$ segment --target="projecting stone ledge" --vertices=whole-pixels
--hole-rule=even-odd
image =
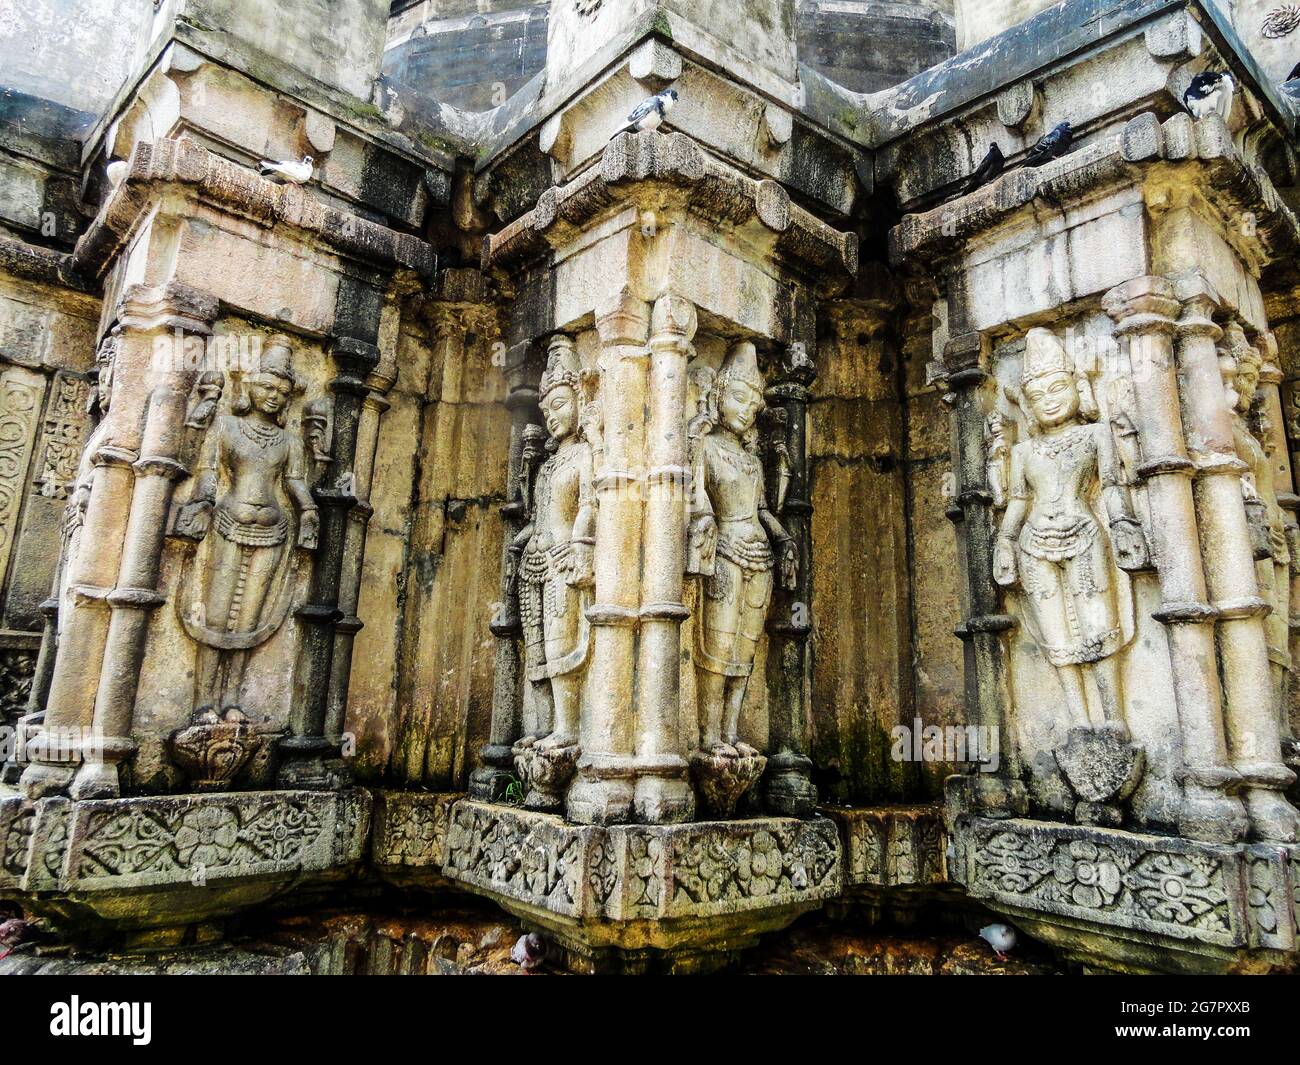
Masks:
[[[78,801],[54,797],[33,803],[14,793],[0,797],[0,897],[11,897],[57,926],[77,926],[95,934],[127,932],[138,945],[153,939],[162,944],[181,936],[191,924],[219,931],[214,922],[310,882],[344,879],[362,858],[369,833],[371,797],[360,789],[340,792],[270,791]]]
[[[555,816],[466,800],[449,807],[441,874],[548,932],[568,953],[570,968],[585,971],[641,971],[654,966],[689,972],[719,967],[756,942],[760,934],[782,928],[841,892],[842,854],[835,826],[829,821],[768,818],[662,826],[630,825],[606,828],[572,825]]]
[[[1106,828],[1064,825],[1023,819],[994,820],[961,817],[953,835],[955,857],[949,870],[970,896],[1011,917],[1016,925],[1088,968],[1145,972],[1264,972],[1293,966],[1300,912],[1300,845],[1254,844],[1220,845]]]

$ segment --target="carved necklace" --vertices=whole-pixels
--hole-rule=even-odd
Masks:
[[[238,424],[240,432],[249,440],[264,451],[279,442],[282,432],[281,428],[274,426],[265,426],[250,422],[245,419],[239,419]]]

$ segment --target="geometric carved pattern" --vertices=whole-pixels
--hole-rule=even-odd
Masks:
[[[845,842],[847,886],[882,887],[903,887],[935,885],[946,883],[945,856],[946,841],[940,809],[935,806],[852,808],[825,808],[825,814],[838,824]]]
[[[75,479],[88,428],[87,404],[89,385],[86,380],[61,372],[55,376],[52,394],[44,421],[40,452],[40,467],[34,483],[43,496],[62,499],[67,497],[71,484]]]
[[[0,581],[4,576],[8,558],[13,544],[38,422],[40,405],[44,394],[44,379],[39,375],[18,367],[8,367],[0,376]]]
[[[841,853],[835,825],[824,819],[806,821],[778,818],[663,826],[624,825],[607,828],[566,824],[559,817],[463,800],[451,807],[443,869],[443,875],[570,918],[623,920],[703,917],[790,906],[835,896],[839,892]]]
[[[1109,830],[1020,821],[976,821],[963,842],[968,858],[968,889],[973,896],[992,898],[1023,908],[1228,946],[1244,945],[1248,938],[1243,878],[1243,849]]]

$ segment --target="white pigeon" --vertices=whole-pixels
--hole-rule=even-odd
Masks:
[[[676,89],[670,88],[641,102],[628,116],[626,124],[614,132],[610,139],[626,132],[638,132],[657,129],[677,102],[678,94]]]
[[[301,184],[309,180],[313,174],[313,157],[305,154],[300,162],[289,161],[272,162],[265,160],[261,161],[259,168],[261,175],[276,180],[297,184]]]
[[[1007,961],[1006,953],[1015,947],[1018,939],[1015,930],[1007,924],[1001,923],[992,923],[980,929],[979,934],[980,938],[987,942],[1000,960]]]
[[[1183,96],[1184,104],[1193,117],[1199,120],[1211,114],[1218,114],[1225,122],[1230,118],[1236,87],[1234,79],[1227,73],[1207,71],[1195,76]]]
[[[511,960],[527,971],[539,968],[545,960],[547,951],[545,942],[538,933],[529,933],[520,937],[511,951]]]
[[[129,171],[130,166],[129,162],[121,160],[116,160],[108,164],[106,168],[106,175],[111,187],[116,188],[124,179]]]

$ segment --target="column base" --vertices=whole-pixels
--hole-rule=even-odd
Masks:
[[[1252,837],[1265,841],[1285,843],[1295,843],[1300,836],[1297,811],[1288,800],[1283,792],[1267,788],[1251,787],[1245,791],[1246,810],[1249,816]]]
[[[633,794],[633,808],[637,821],[648,824],[671,824],[689,822],[694,818],[696,810],[695,793],[687,777],[687,768],[684,761],[674,775],[640,776],[635,782]]]
[[[282,788],[321,791],[334,791],[346,788],[351,784],[351,770],[340,754],[339,745],[324,737],[310,736],[289,736],[278,742],[282,760],[276,775],[276,785]]]
[[[50,796],[66,794],[75,776],[77,766],[32,762],[23,770],[19,779],[20,787],[27,798],[33,801]]]
[[[1196,784],[1188,779],[1184,784],[1184,795],[1178,823],[1180,834],[1185,837],[1206,842],[1231,843],[1245,839],[1249,828],[1249,822],[1241,800],[1218,789]]]
[[[807,821],[779,818],[669,825],[622,825],[608,828],[568,824],[557,816],[464,800],[451,805],[441,875],[478,894],[488,897],[532,927],[542,930],[563,949],[568,967],[582,972],[707,971],[727,964],[765,932],[777,930],[841,893],[842,850],[835,825],[822,817]]]
[[[634,767],[629,760],[615,764],[580,764],[576,778],[569,788],[565,802],[565,812],[568,820],[582,825],[609,825],[625,823],[633,819],[634,807]]]
[[[804,819],[814,816],[816,812],[817,790],[811,779],[812,763],[809,758],[789,752],[781,752],[771,757],[761,784],[766,809],[774,815]]]

